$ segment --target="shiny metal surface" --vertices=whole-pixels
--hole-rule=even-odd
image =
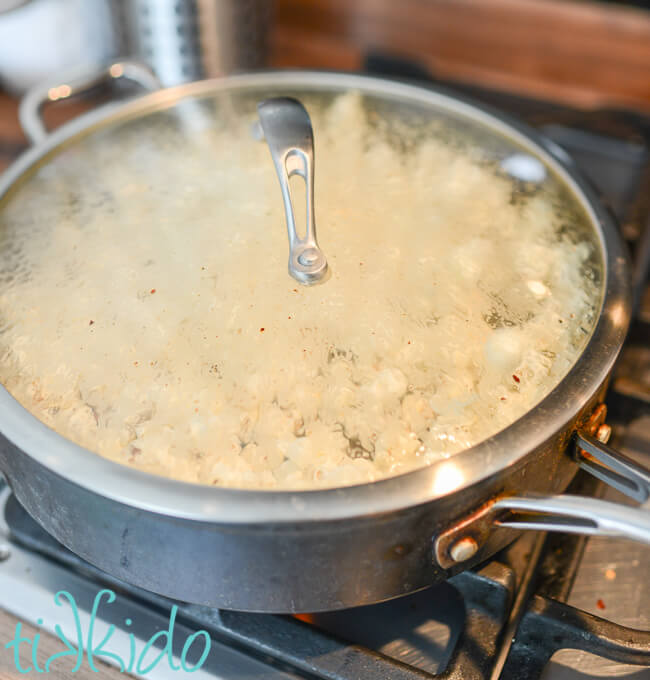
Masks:
[[[650,545],[650,508],[630,508],[619,503],[609,503],[594,499],[566,495],[553,497],[502,498],[496,501],[492,507],[493,512],[506,509],[515,515],[509,520],[497,519],[496,524],[503,527],[549,531],[559,531],[594,536],[622,537]],[[597,478],[639,503],[644,503],[650,497],[650,471],[642,465],[610,447],[584,431],[578,430],[575,437],[577,454],[582,468]]]
[[[273,6],[273,0],[168,0],[115,0],[112,7],[122,20],[117,22],[120,34],[128,54],[149,64],[166,87],[205,78],[212,78],[243,70],[258,69],[265,66],[269,31]]]
[[[260,123],[273,160],[281,187],[290,249],[288,267],[290,275],[301,283],[309,285],[322,281],[328,270],[328,263],[317,242],[314,205],[314,149],[313,130],[309,116],[303,105],[296,99],[284,97],[267,100],[258,104]],[[294,174],[299,176],[305,181],[306,207],[306,226],[304,236],[299,236],[296,227],[296,219],[289,180]]]
[[[559,531],[594,536],[623,537],[650,545],[650,513],[642,509],[629,508],[622,505],[584,497],[567,495],[553,496],[540,496],[530,495],[525,497],[508,497],[495,501],[494,510],[507,510],[514,514],[511,518],[495,520],[497,526],[518,529],[528,529],[544,531]]]
[[[524,497],[505,495],[487,501],[477,510],[462,518],[439,535],[434,542],[434,558],[442,568],[450,568],[471,558],[489,538],[494,526],[521,530],[552,531],[593,536],[624,537],[650,546],[650,508],[632,508],[625,505],[605,502],[588,497],[567,495],[547,496],[529,494]],[[583,429],[575,434],[575,449],[583,469],[639,502],[647,500],[646,481],[650,473],[641,465],[595,439]],[[599,422],[607,410],[600,406],[591,414],[588,424],[596,417]],[[592,462],[601,459],[606,465]]]
[[[144,90],[155,91],[160,89],[161,83],[149,68],[142,63],[128,60],[120,60],[112,63],[99,71],[96,67],[79,69],[55,80],[35,86],[28,91],[20,102],[19,115],[21,125],[31,143],[36,145],[47,137],[48,133],[40,113],[42,108],[46,103],[65,99],[84,92],[104,82],[124,78],[140,84]]]
[[[587,434],[579,432],[577,434],[578,451],[582,450],[580,454],[580,466],[593,475],[639,503],[643,503],[650,498],[650,472],[639,464]]]
[[[24,174],[58,146],[97,127],[173,106],[184,97],[209,96],[220,91],[356,89],[400,101],[438,107],[459,117],[481,122],[544,161],[563,181],[591,217],[604,260],[604,293],[599,321],[584,352],[564,380],[538,406],[505,430],[451,459],[411,473],[365,485],[305,492],[260,492],[204,487],[155,477],[100,458],[60,437],[35,419],[5,391],[0,388],[0,465],[20,501],[39,522],[71,550],[123,580],[183,600],[249,611],[321,611],[380,601],[420,589],[455,573],[432,563],[432,542],[439,533],[495,495],[529,492],[554,495],[565,489],[578,467],[565,453],[572,431],[581,424],[602,398],[607,378],[623,341],[629,319],[629,289],[627,261],[615,225],[565,155],[528,128],[438,91],[353,75],[285,72],[248,75],[198,83],[157,92],[126,104],[109,105],[71,122],[21,157],[0,179],[0,198]],[[514,532],[498,527],[466,567],[481,561],[512,539]]]

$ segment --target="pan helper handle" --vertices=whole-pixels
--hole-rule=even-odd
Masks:
[[[21,100],[19,110],[19,119],[27,137],[32,144],[38,144],[48,137],[48,133],[41,115],[41,109],[46,103],[63,100],[90,90],[100,84],[125,79],[138,83],[143,89],[154,92],[162,87],[160,82],[148,66],[137,61],[125,59],[112,62],[104,67],[86,66],[76,68],[56,79],[39,84],[30,89]]]
[[[635,507],[583,496],[529,494],[525,496],[503,496],[493,499],[467,517],[463,518],[436,538],[434,545],[434,560],[445,569],[478,555],[494,527],[522,530],[555,531],[582,535],[624,538],[650,546],[650,471],[611,447],[587,430],[581,430],[574,434],[574,456],[580,467],[642,505]]]
[[[616,503],[580,496],[564,495],[552,496],[536,496],[504,498],[497,501],[494,506],[494,511],[505,510],[509,511],[509,515],[495,520],[496,526],[518,529],[527,529],[564,532],[583,535],[625,538],[650,545],[650,510],[630,507]]]
[[[602,441],[586,432],[576,432],[577,453],[576,457],[581,467],[596,477],[639,503],[645,503],[650,497],[650,471],[640,465],[623,454],[608,446]]]
[[[286,97],[280,97],[266,100],[258,104],[259,121],[262,131],[270,150],[281,186],[290,250],[288,267],[290,275],[302,284],[309,285],[323,281],[328,271],[328,263],[317,242],[314,212],[314,149],[312,125],[306,109],[298,100]],[[289,180],[294,174],[302,177],[305,183],[307,220],[306,225],[306,233],[302,239],[298,236]]]

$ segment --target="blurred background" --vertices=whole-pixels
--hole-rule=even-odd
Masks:
[[[270,68],[312,68],[358,71],[445,85],[521,115],[535,125],[541,122],[528,116],[553,104],[584,111],[621,110],[650,114],[650,9],[647,2],[597,2],[588,0],[309,0],[0,0],[0,172],[29,145],[18,121],[18,100],[39,83],[45,106],[37,106],[50,129],[108,99],[138,93],[138,87],[124,79],[99,78],[83,96],[68,98],[72,90],[65,84],[75,71],[93,69],[125,56],[145,63],[165,86],[242,71]],[[516,97],[516,106],[510,107],[507,97]]]
[[[310,67],[366,71],[369,62],[400,60],[399,73],[426,74],[436,80],[451,80],[565,102],[582,107],[612,105],[650,111],[650,13],[640,0],[634,3],[567,0],[317,0],[0,0],[0,88],[15,97],[32,85],[78,65],[106,62],[111,57],[133,55],[149,63],[165,86],[236,71],[272,67]]]

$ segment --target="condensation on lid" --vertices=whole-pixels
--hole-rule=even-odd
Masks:
[[[571,368],[592,332],[602,293],[602,257],[588,213],[544,162],[483,123],[440,108],[313,85],[305,92],[268,86],[184,101],[180,106],[100,128],[54,154],[0,204],[0,381],[39,419],[73,441],[113,460],[165,476],[220,486],[299,489],[365,482],[401,473],[453,455],[506,427],[540,401]],[[272,95],[299,96],[311,115],[315,137],[316,218],[320,245],[327,254],[332,276],[320,286],[302,287],[287,272],[288,245],[280,190],[267,146],[251,134],[257,101]]]

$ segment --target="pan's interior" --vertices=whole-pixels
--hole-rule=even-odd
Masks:
[[[81,446],[123,464],[181,480],[238,488],[293,489],[338,487],[393,476],[445,459],[499,432],[535,406],[560,382],[580,355],[594,329],[603,294],[603,254],[591,218],[572,190],[533,146],[445,98],[424,104],[385,93],[362,93],[316,83],[299,89],[267,83],[185,100],[168,109],[110,123],[65,145],[31,173],[0,203],[0,381],[21,404],[48,426]],[[332,276],[321,286],[303,287],[287,275],[287,239],[279,188],[267,147],[250,133],[258,100],[277,95],[299,96],[312,116],[316,148],[316,218],[320,243],[330,262]]]

